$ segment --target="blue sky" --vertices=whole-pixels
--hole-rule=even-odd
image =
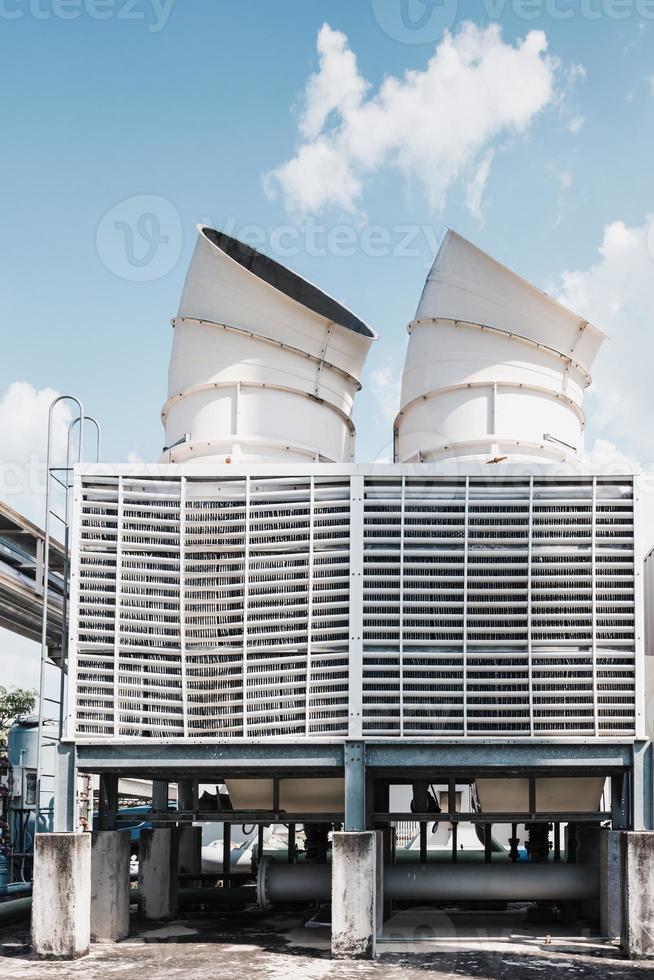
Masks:
[[[42,451],[43,412],[51,389],[76,393],[103,425],[105,459],[156,459],[164,441],[158,413],[165,398],[171,327],[199,220],[240,234],[258,229],[262,247],[348,305],[379,332],[356,408],[359,460],[387,453],[407,323],[412,317],[435,246],[449,224],[525,276],[582,309],[612,336],[597,362],[595,393],[588,398],[587,447],[607,459],[654,461],[654,441],[648,423],[654,285],[650,215],[654,210],[654,3],[649,0],[459,0],[407,0],[404,21],[401,0],[277,0],[0,0],[1,70],[3,76],[0,267],[4,276],[0,373],[0,464],[27,467]],[[345,201],[338,170],[329,169],[326,186],[314,187],[311,167],[284,184],[282,168],[306,145],[328,147],[357,190]],[[360,104],[380,114],[385,133],[398,132],[395,143],[376,148],[374,125],[352,158],[345,123],[356,86]],[[380,86],[391,76],[404,99],[417,100],[429,139],[402,133],[402,104],[379,98]],[[471,45],[476,49],[451,92],[433,82],[446,45],[461,59]],[[1,495],[38,517],[42,503],[29,480],[15,492],[5,478]],[[353,254],[337,254],[332,229],[345,227],[355,239]],[[382,228],[387,243],[378,256],[363,244],[369,228]],[[276,242],[280,231],[289,249],[281,255]],[[343,86],[344,67],[352,73],[351,87]],[[18,662],[5,653],[7,675]],[[478,100],[492,89],[480,117]],[[8,652],[17,642],[0,634]],[[322,62],[316,47],[322,29]],[[482,64],[488,83],[478,83]]]

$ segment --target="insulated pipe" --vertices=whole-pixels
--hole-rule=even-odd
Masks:
[[[331,865],[293,864],[280,864],[269,858],[264,858],[259,865],[257,880],[257,898],[260,909],[269,910],[277,903],[298,900],[331,901]]]
[[[246,904],[256,902],[257,894],[254,886],[240,886],[229,888],[204,887],[192,888],[184,888],[178,889],[178,901],[180,906],[184,907],[196,904],[200,904],[218,907],[228,907],[233,904]]]
[[[0,888],[0,895],[16,896],[32,894],[32,882],[16,882],[7,884],[4,889]]]
[[[415,865],[420,864],[418,848],[397,847],[395,855],[394,863]],[[470,863],[474,864],[485,863],[485,855],[483,850],[458,850],[457,855],[457,863]],[[428,850],[427,863],[432,864],[446,864],[451,863],[452,859],[451,849],[434,849]],[[492,861],[496,862],[506,861],[509,852],[493,837]],[[273,860],[279,860],[280,852],[276,847],[262,850],[262,858],[267,857]],[[241,872],[246,876],[251,874],[250,866],[236,866],[232,869],[236,874]],[[296,863],[302,864],[307,863],[305,851],[300,851],[296,856]],[[327,857],[327,863],[331,863],[331,851]]]
[[[385,865],[383,875],[385,900],[420,901],[472,901],[477,900],[518,901],[580,900],[596,898],[599,894],[599,869],[597,865],[571,864],[503,864],[457,865]],[[287,865],[264,859],[259,868],[257,884],[258,901],[261,908],[270,909],[275,903],[300,900],[329,901],[331,897],[331,870],[329,866]]]
[[[16,899],[0,903],[0,927],[16,923],[28,919],[31,913],[32,903],[31,896]]]
[[[595,865],[573,864],[508,864],[458,865],[422,865],[413,867],[389,865],[384,868],[384,895],[386,899],[401,900],[469,901],[478,899],[498,901],[525,901],[578,900],[596,898],[599,894],[599,868]]]
[[[219,889],[214,887],[192,888],[182,888],[178,890],[178,900],[181,907],[198,904],[220,907],[227,907],[234,904],[247,904],[256,900],[256,889],[252,886],[239,886],[228,889]],[[32,907],[32,896],[0,902],[0,927],[17,923],[29,919]],[[131,889],[130,894],[130,904],[138,901],[138,889]]]

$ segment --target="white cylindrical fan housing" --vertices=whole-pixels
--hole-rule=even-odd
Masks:
[[[275,261],[227,235],[202,226],[188,273],[177,318],[173,321],[174,336],[169,375],[169,397],[162,411],[166,447],[161,461],[176,462],[210,458],[213,462],[304,461],[348,462],[354,460],[353,404],[367,352],[376,335],[373,330],[331,297]]]
[[[601,331],[548,296],[450,229],[446,234],[424,288],[415,319],[409,326],[409,340],[402,382],[401,409],[395,423],[395,459],[402,462],[437,462],[445,459],[572,462],[583,449],[583,391],[591,383],[588,371],[604,338]]]

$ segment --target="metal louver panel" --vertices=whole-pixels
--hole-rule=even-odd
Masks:
[[[239,468],[155,467],[153,476],[134,476],[132,467],[106,477],[90,469],[78,477],[71,605],[73,729],[79,737],[219,738],[314,737],[484,738],[619,737],[635,735],[640,680],[634,540],[634,490],[632,477],[450,477],[402,466],[366,468],[320,465],[297,472],[289,467]]]
[[[215,480],[105,478],[84,481],[80,490],[76,645],[76,716],[78,733],[121,737],[323,735],[347,735],[349,594],[349,482],[346,476],[320,476],[297,478],[270,477]]]

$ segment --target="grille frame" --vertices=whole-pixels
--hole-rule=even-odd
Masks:
[[[637,475],[606,476],[563,468],[501,466],[488,475],[475,468],[424,465],[129,465],[76,468],[73,505],[69,653],[70,662],[68,738],[97,741],[330,739],[359,738],[423,741],[504,741],[629,740],[644,737],[643,575],[639,541],[639,487]]]

